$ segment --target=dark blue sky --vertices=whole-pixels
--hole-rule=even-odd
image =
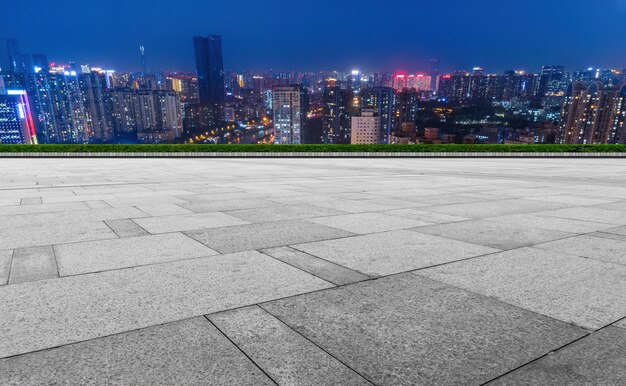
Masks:
[[[429,58],[440,57],[443,70],[467,69],[479,65],[492,72],[515,68],[534,70],[544,64],[563,64],[571,68],[597,66],[626,68],[626,0],[431,0],[319,0],[315,1],[297,0],[121,0],[66,2],[55,2],[48,0],[2,0],[1,11],[0,38],[14,37],[19,40],[23,52],[44,52],[52,60],[62,62],[73,61],[123,70],[139,70],[138,45],[145,44],[149,68],[160,70],[193,70],[192,35],[217,33],[223,37],[225,67],[237,70],[252,69],[307,70],[330,69],[347,70],[355,66],[369,71],[386,70],[423,71]],[[3,46],[0,56],[1,67],[6,66],[6,50]]]

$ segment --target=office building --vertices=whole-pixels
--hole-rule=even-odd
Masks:
[[[364,109],[359,116],[355,116],[351,118],[351,144],[378,144],[381,136],[380,132],[381,126],[381,122],[380,117],[376,116],[376,110]]]
[[[282,86],[274,87],[272,97],[274,128],[274,144],[302,144],[303,132],[306,127],[306,121],[308,109],[308,90],[301,85],[294,85],[290,86]]]
[[[350,144],[350,125],[352,94],[350,88],[345,84],[341,85],[329,85],[323,89],[322,101],[323,105],[322,128],[323,136],[322,143],[327,144]]]
[[[199,103],[209,103],[218,104],[223,103],[225,98],[224,83],[224,75],[222,53],[222,44],[220,35],[210,35],[206,37],[194,37],[193,39],[195,54],[195,58],[198,77]]]
[[[389,87],[371,87],[363,90],[361,94],[361,105],[363,110],[374,110],[380,122],[379,143],[383,144],[388,143],[389,138],[395,126],[396,98],[396,94],[393,88]]]

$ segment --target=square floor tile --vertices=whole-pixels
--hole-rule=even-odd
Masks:
[[[266,303],[261,306],[276,317],[375,384],[395,385],[436,384],[480,384],[545,354],[584,335],[582,329],[476,294],[411,274],[405,274]]]

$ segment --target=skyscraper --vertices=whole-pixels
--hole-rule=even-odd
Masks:
[[[374,110],[380,120],[380,134],[379,143],[383,144],[388,143],[389,138],[394,128],[395,118],[396,96],[394,89],[390,87],[373,87],[362,90],[361,103],[363,109]]]
[[[431,79],[431,85],[430,89],[435,92],[439,91],[438,90],[438,85],[440,66],[440,61],[437,59],[431,59],[429,62],[429,75]]]
[[[347,85],[331,85],[326,86],[323,91],[322,101],[323,105],[322,127],[323,135],[322,142],[326,144],[350,144],[350,124],[352,93]]]
[[[588,86],[581,82],[574,82],[566,89],[565,100],[562,110],[561,142],[568,144],[601,144],[626,143],[626,83],[616,87],[606,87],[600,82],[593,82]]]
[[[140,49],[141,65],[141,69],[143,74],[146,74],[147,72],[147,65],[145,53],[145,48],[142,44],[139,48]]]
[[[7,39],[6,42],[7,49],[9,62],[9,69],[14,72],[19,70],[20,65],[21,55],[19,47],[17,40],[13,39]]]
[[[193,39],[195,54],[196,66],[198,74],[198,79],[199,99],[200,103],[223,103],[225,98],[224,85],[224,74],[223,65],[221,36],[217,35],[210,35],[206,37],[194,37]]]
[[[5,94],[0,95],[0,144],[37,144],[37,140],[32,113],[30,107],[27,94],[25,90],[7,90]]]
[[[274,87],[273,92],[273,112],[275,144],[302,144],[303,130],[305,130],[308,107],[308,93],[307,89],[300,85],[294,85],[292,86],[282,86]]]

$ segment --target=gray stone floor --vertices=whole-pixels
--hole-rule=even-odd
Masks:
[[[616,159],[1,159],[0,170],[0,384],[218,384],[345,385],[485,384],[626,384],[626,160]]]

